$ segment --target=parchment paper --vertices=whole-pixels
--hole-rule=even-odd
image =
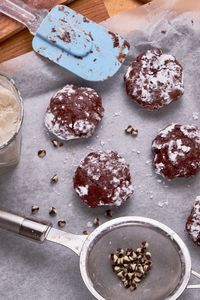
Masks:
[[[76,168],[82,158],[93,149],[115,149],[130,163],[135,191],[134,196],[122,207],[114,210],[114,217],[129,215],[139,215],[157,219],[174,229],[183,238],[190,250],[194,269],[200,272],[200,249],[191,242],[184,230],[186,218],[190,212],[193,203],[200,190],[199,175],[191,179],[168,182],[155,175],[151,163],[151,142],[159,130],[172,122],[186,123],[199,125],[200,77],[200,1],[189,1],[188,7],[182,7],[182,1],[155,1],[149,5],[113,18],[105,22],[108,27],[126,36],[131,44],[130,54],[124,65],[115,77],[103,83],[93,83],[85,82],[57,66],[31,53],[0,65],[0,71],[14,78],[24,98],[25,116],[23,127],[23,140],[21,161],[16,168],[0,178],[0,206],[11,210],[29,215],[32,203],[40,206],[38,217],[50,220],[56,225],[58,218],[65,218],[67,222],[66,230],[75,233],[80,233],[86,229],[91,231],[90,224],[97,215],[102,222],[106,221],[104,214],[105,209],[88,209],[80,200],[73,190],[72,183],[72,178]],[[50,244],[40,245],[19,238],[6,232],[0,231],[0,298],[8,300],[32,300],[81,299],[88,300],[93,299],[83,284],[79,271],[78,257],[66,249],[59,246]],[[175,55],[184,68],[185,93],[181,100],[157,112],[148,112],[141,109],[126,96],[123,84],[123,76],[131,60],[140,52],[155,46],[161,47],[165,52]],[[51,141],[43,126],[43,117],[51,96],[66,83],[71,83],[93,87],[102,94],[105,111],[105,116],[100,126],[93,137],[87,140],[67,142],[62,148],[56,149],[52,146]],[[181,296],[182,300],[199,300],[199,291],[188,290]],[[124,134],[124,129],[130,124],[139,129],[139,135],[135,138]],[[54,218],[49,217],[48,210],[53,204],[58,210],[58,216]],[[40,159],[37,155],[37,151],[43,147],[48,153],[44,159]],[[50,177],[56,173],[59,177],[59,182],[55,185],[50,185]]]

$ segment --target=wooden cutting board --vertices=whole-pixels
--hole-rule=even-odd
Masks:
[[[148,0],[104,0],[104,3],[109,13],[110,17],[115,15],[121,12],[136,8],[144,3],[144,1],[150,1]]]
[[[32,43],[32,37],[26,28],[21,31],[21,25],[18,25],[17,22],[14,22],[10,31],[10,38],[5,39],[4,35],[4,41],[0,41],[0,63],[6,60],[16,57],[32,50],[31,41]],[[91,19],[96,22],[100,22],[108,18],[109,16],[105,6],[103,0],[77,0],[69,5],[71,8]],[[5,19],[1,19],[1,29],[2,27],[2,20],[5,22],[4,27],[9,24],[10,26],[10,22],[8,18],[3,18]],[[16,34],[12,36],[12,30],[14,30]]]
[[[13,35],[17,33],[25,28],[23,25],[16,21],[0,13],[0,25],[1,23],[0,30],[0,42],[3,41]],[[73,1],[74,0],[50,0],[45,4],[45,8],[49,9],[55,5],[58,4],[65,3],[69,3]],[[46,2],[43,0],[38,2],[42,3],[40,2],[44,3]],[[38,0],[34,1],[32,0],[31,3],[34,3]],[[30,0],[26,0],[27,5],[29,1]],[[41,5],[40,6],[40,8],[43,8]],[[34,7],[37,7],[38,9],[38,5]]]

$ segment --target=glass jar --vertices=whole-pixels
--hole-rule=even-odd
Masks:
[[[23,104],[22,99],[18,90],[17,89],[13,80],[1,74],[0,75],[0,171],[7,169],[9,167],[17,164],[19,160],[21,151],[21,129],[23,118]]]

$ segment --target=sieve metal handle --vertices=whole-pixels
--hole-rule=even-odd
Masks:
[[[43,242],[45,241],[49,231],[50,230],[52,226],[50,223],[43,221],[38,221],[34,220],[31,218],[26,218],[7,211],[0,210],[0,228],[3,229],[7,230],[11,232],[16,233],[22,236],[39,242]]]
[[[23,217],[7,211],[0,210],[0,228],[17,234],[35,241],[41,242],[48,241],[56,243],[66,247],[74,251],[78,255],[80,255],[81,250],[86,239],[87,239],[87,235],[77,235],[73,234],[53,228],[51,223],[44,221],[35,220],[31,218]]]
[[[189,285],[188,284],[187,289],[200,289],[200,284],[195,284],[197,285]],[[200,274],[196,272],[193,270],[192,270],[191,274],[197,278],[200,279]]]

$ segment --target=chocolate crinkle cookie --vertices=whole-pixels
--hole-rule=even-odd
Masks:
[[[189,177],[197,174],[200,168],[200,130],[195,126],[188,125],[172,124],[167,127],[159,133],[152,143],[152,149],[154,157],[153,162],[157,174],[161,175],[169,179],[173,179],[179,177]]]
[[[63,140],[67,140],[81,138],[88,138],[93,134],[96,127],[103,117],[104,109],[102,106],[101,98],[96,91],[90,88],[86,87],[77,87],[73,85],[67,85],[59,91],[52,97],[45,116],[45,125],[49,131],[59,138]]]
[[[200,246],[200,197],[199,195],[196,199],[196,201],[193,207],[190,215],[187,220],[186,225],[186,230],[188,231],[189,235],[193,241],[193,242],[199,246]]]
[[[82,160],[75,173],[74,180],[74,187],[76,191],[80,197],[89,207],[106,206],[119,206],[128,199],[133,192],[133,188],[131,182],[131,177],[130,173],[129,166],[124,159],[118,153],[113,151],[106,152],[100,151],[92,152],[89,154]]]
[[[163,54],[162,50],[155,48],[156,49],[148,50],[147,52],[140,55],[135,59],[129,67],[124,77],[125,81],[126,89],[128,95],[142,107],[149,110],[154,110],[159,109],[173,101],[175,101],[182,95],[184,91],[183,80],[182,67],[179,63],[174,56],[167,54]]]

